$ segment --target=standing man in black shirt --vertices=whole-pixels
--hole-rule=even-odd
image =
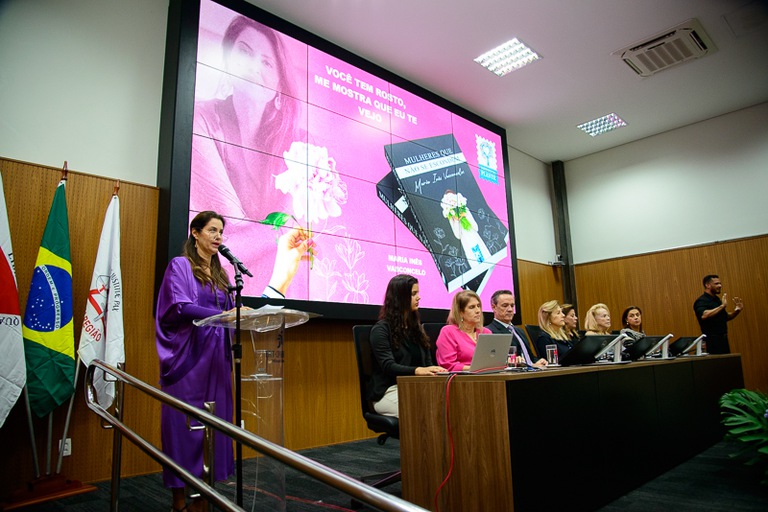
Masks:
[[[725,354],[730,353],[727,331],[727,322],[737,317],[743,308],[743,301],[737,297],[732,298],[735,308],[731,313],[727,312],[727,294],[722,294],[722,300],[718,297],[721,293],[722,285],[718,275],[707,275],[702,280],[705,291],[695,302],[693,307],[702,332],[706,336],[707,352],[714,354]]]

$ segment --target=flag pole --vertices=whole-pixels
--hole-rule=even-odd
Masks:
[[[75,361],[76,369],[74,379],[73,387],[75,390],[70,398],[62,436],[60,442],[59,450],[56,468],[56,474],[60,473],[63,460],[64,446],[63,446],[67,438],[73,407],[74,400],[77,392],[77,384],[80,368],[80,358],[78,352],[76,351],[77,355]]]
[[[34,480],[10,494],[9,498],[0,506],[5,510],[41,503],[88,492],[95,491],[97,487],[82,484],[79,480],[72,480],[60,474],[60,466],[55,475],[51,475],[53,422],[53,409],[48,410],[48,423],[46,465],[46,474],[41,477],[37,461],[38,456],[35,444],[35,435],[32,426],[31,404],[29,398],[29,380],[25,389],[25,401],[27,405],[35,464],[36,476]],[[67,215],[66,208],[66,196],[63,197],[63,208],[57,199],[60,193],[59,188],[67,179],[68,171],[68,165],[65,160],[61,173],[61,179],[57,189],[51,211],[54,212],[54,206],[58,205],[56,212],[60,214],[62,209],[65,220]],[[69,261],[69,237],[68,226],[64,224],[66,228],[66,260]],[[43,243],[49,235],[48,229],[51,224],[51,214],[50,212],[43,237]],[[76,367],[74,384],[76,384],[79,367]],[[36,267],[40,265],[40,254],[39,252]],[[71,270],[67,269],[65,271],[71,275]],[[60,236],[60,233],[52,233],[56,236]],[[68,398],[73,399],[74,393]],[[59,458],[59,467],[61,464],[61,458]],[[54,225],[57,229],[59,225]],[[72,406],[70,402],[70,412]]]
[[[75,349],[76,358],[75,359],[75,365],[76,369],[73,384],[74,391],[70,398],[62,436],[60,442],[57,460],[56,471],[57,476],[60,473],[63,459],[64,445],[67,437],[73,406],[74,399],[76,394],[76,387],[79,374],[79,355]],[[68,162],[65,160],[63,165],[61,179],[62,181],[66,181],[68,177]],[[49,444],[48,448],[49,452],[49,460],[50,458],[51,443],[50,434],[50,426],[49,429]],[[48,462],[47,474],[50,474],[50,463]]]
[[[52,445],[53,425],[53,411],[48,413],[47,445],[46,450],[46,463],[45,476],[50,476],[51,474]]]
[[[37,450],[34,427],[30,403],[26,385],[25,385],[23,390],[26,407],[28,424],[34,467],[34,475],[36,479],[40,477],[40,469]]]

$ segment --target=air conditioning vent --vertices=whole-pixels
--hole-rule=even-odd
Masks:
[[[715,52],[717,49],[697,19],[691,19],[679,25],[631,46],[614,52],[637,74],[644,77],[650,76],[671,67],[693,59],[700,58]]]

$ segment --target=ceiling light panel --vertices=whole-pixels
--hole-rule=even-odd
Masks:
[[[541,58],[538,54],[516,38],[513,39],[485,53],[473,60],[492,72],[499,76],[503,76]]]
[[[609,114],[577,126],[580,129],[591,136],[594,137],[621,127],[627,126],[627,123],[616,114],[614,112]]]

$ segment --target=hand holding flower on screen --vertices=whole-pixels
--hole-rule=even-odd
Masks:
[[[309,260],[313,261],[316,254],[315,244],[312,238],[312,233],[302,228],[292,228],[278,238],[277,249],[272,275],[269,282],[269,286],[285,295],[287,290],[297,271],[300,261],[305,260]]]
[[[282,212],[273,212],[259,222],[279,230],[292,220],[295,225],[277,239],[277,253],[269,286],[284,295],[297,271],[300,261],[309,260],[312,269],[317,251],[313,237],[312,224],[333,217],[338,217],[342,214],[341,205],[347,202],[347,186],[337,173],[335,160],[329,156],[326,148],[298,141],[293,141],[289,151],[284,152],[285,171],[275,176],[275,185],[278,190],[292,196],[293,214]],[[300,219],[306,220],[306,227],[301,225]]]
[[[301,260],[310,260],[310,269],[313,264],[316,251],[313,232],[300,226],[286,228],[288,230],[277,238],[277,250],[272,275],[269,282],[269,286],[280,293],[285,294],[298,269]],[[298,221],[294,216],[280,212],[272,212],[264,219],[257,222],[266,225],[270,225],[275,230],[280,230],[291,218],[298,226]]]

